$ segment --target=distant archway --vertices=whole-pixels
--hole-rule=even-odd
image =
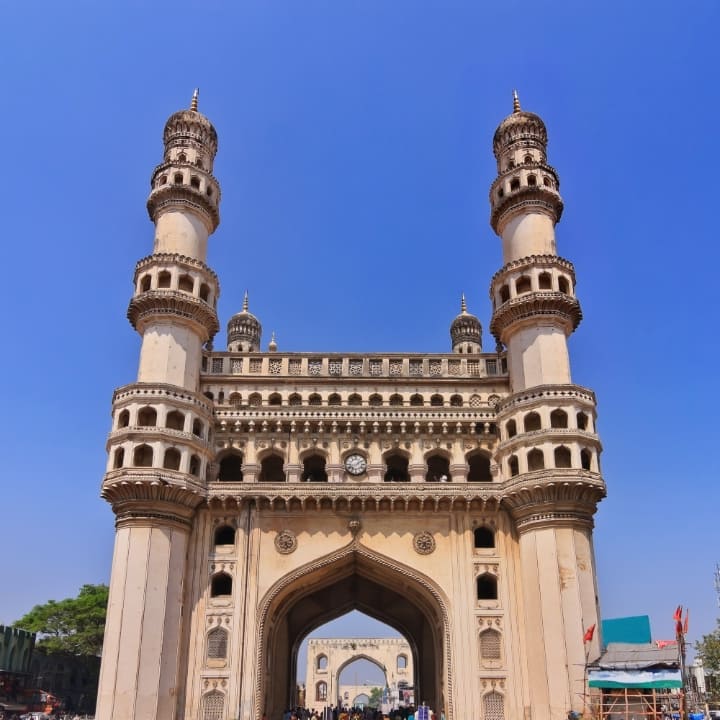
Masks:
[[[316,628],[355,609],[393,627],[408,640],[415,662],[415,687],[431,707],[445,707],[448,720],[454,718],[451,689],[452,673],[448,604],[443,592],[429,577],[393,559],[370,550],[356,540],[340,550],[306,564],[285,576],[269,589],[259,606],[256,668],[261,668],[255,687],[255,713],[258,718],[265,712],[269,718],[280,715],[285,708],[295,704],[297,655],[301,640]]]

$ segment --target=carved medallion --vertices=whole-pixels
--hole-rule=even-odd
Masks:
[[[275,546],[278,552],[282,554],[289,554],[295,551],[298,543],[295,534],[287,530],[283,530],[276,535],[275,540]]]
[[[431,554],[435,549],[436,544],[432,534],[426,531],[421,532],[416,534],[413,539],[413,545],[416,552],[423,555]]]

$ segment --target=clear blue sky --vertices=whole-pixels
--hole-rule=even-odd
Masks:
[[[523,107],[543,115],[550,134],[549,159],[559,171],[566,211],[558,230],[558,252],[575,262],[585,319],[571,341],[574,379],[596,390],[608,497],[598,512],[595,538],[603,616],[650,613],[656,638],[672,634],[671,611],[680,603],[691,607],[691,640],[712,629],[718,613],[712,580],[719,550],[718,311],[717,155],[719,6],[717,2],[432,2],[397,0],[353,2],[26,2],[0,8],[3,246],[2,465],[0,621],[13,621],[35,604],[75,594],[81,583],[108,581],[114,529],[112,512],[99,497],[112,388],[135,380],[139,342],[125,318],[134,264],[151,251],[153,231],[144,207],[151,171],[161,158],[161,132],[167,115],[188,104],[194,86],[221,139],[216,171],[223,188],[222,224],[210,243],[209,261],[222,279],[221,325],[240,307],[245,288],[267,335],[275,329],[281,350],[446,351],[461,291],[488,328],[488,281],[501,264],[500,243],[489,227],[488,189],[496,171],[490,145],[495,127],[511,109],[511,88],[518,87]]]

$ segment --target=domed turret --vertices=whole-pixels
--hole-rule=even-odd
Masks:
[[[461,312],[453,321],[450,327],[450,333],[452,341],[452,350],[456,353],[478,353],[482,352],[482,327],[478,318],[472,314],[468,313],[464,293],[461,297]]]
[[[277,352],[278,348],[275,336],[275,332],[273,332],[271,336],[271,339],[268,346],[268,351],[271,352]]]
[[[164,146],[164,160],[154,171],[151,182],[151,192],[146,205],[151,218],[156,224],[165,215],[170,215],[178,211],[191,212],[202,224],[202,233],[206,235],[213,232],[219,224],[220,186],[212,174],[214,158],[217,151],[218,141],[216,131],[209,119],[198,111],[198,91],[195,89],[189,109],[179,111],[170,116],[165,125],[163,136]],[[155,241],[162,243],[162,236]]]
[[[498,175],[490,190],[491,217],[490,221],[494,231],[501,235],[518,215],[530,211],[545,215],[553,226],[561,217],[563,205],[559,192],[559,180],[555,169],[547,164],[547,132],[544,122],[537,114],[521,110],[517,91],[513,93],[513,112],[501,122],[495,133],[493,141],[493,151],[496,158]]]
[[[248,292],[246,292],[244,298],[242,310],[231,317],[228,323],[227,330],[227,345],[228,351],[247,352],[256,352],[260,350],[260,344],[262,332],[262,326],[258,320],[249,310]]]

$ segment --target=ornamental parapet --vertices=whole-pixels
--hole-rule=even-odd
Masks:
[[[142,334],[148,323],[168,316],[190,324],[204,342],[213,337],[219,330],[218,318],[214,308],[204,301],[192,295],[178,290],[164,289],[158,289],[142,292],[131,299],[127,313],[128,320],[137,331]]]
[[[319,383],[327,381],[335,383],[341,378],[346,382],[378,383],[388,381],[410,383],[436,381],[445,383],[471,379],[475,382],[507,377],[506,353],[489,353],[461,356],[455,353],[433,354],[387,353],[374,355],[347,353],[240,353],[219,351],[206,354],[203,359],[202,379],[206,382],[210,381],[210,376],[240,376],[246,379],[299,382],[300,377]]]
[[[124,401],[151,402],[165,401],[178,402],[194,406],[208,418],[213,414],[213,403],[205,395],[175,385],[162,383],[146,383],[136,382],[119,387],[113,393],[112,402],[114,406]]]
[[[189,184],[168,184],[157,185],[153,188],[147,202],[148,213],[152,221],[156,222],[159,214],[164,210],[175,207],[192,210],[207,221],[209,234],[214,232],[218,226],[220,221],[218,202],[219,198],[219,188],[211,196],[207,196],[207,187],[204,191],[201,185],[197,188]]]
[[[582,318],[582,312],[578,300],[561,292],[545,291],[528,292],[511,299],[499,306],[495,311],[491,320],[490,329],[498,342],[505,342],[507,330],[518,323],[528,320],[537,321],[544,318],[555,318],[560,321],[568,335],[576,329]]]
[[[561,269],[567,272],[571,279],[574,287],[575,281],[575,269],[573,263],[561,256],[549,254],[532,255],[517,259],[508,263],[498,270],[493,276],[491,280],[491,293],[494,286],[510,272],[521,271],[535,268],[552,269]]]
[[[577,442],[585,446],[590,446],[596,449],[598,453],[602,451],[602,445],[596,433],[572,428],[554,428],[550,427],[529,432],[522,432],[498,444],[497,451],[500,455],[515,452],[518,448],[534,446],[544,442],[565,444],[571,442]]]
[[[533,211],[540,211],[548,214],[556,224],[561,218],[564,206],[561,196],[555,188],[539,185],[532,186],[522,185],[516,188],[511,184],[503,192],[503,196],[499,198],[500,186],[510,178],[504,174],[495,181],[491,189],[491,210],[490,223],[496,234],[501,235],[505,225],[510,219],[520,212]]]
[[[200,270],[208,279],[212,281],[216,288],[219,287],[219,280],[217,274],[204,262],[196,258],[176,253],[154,253],[139,260],[136,264],[134,278],[135,283],[142,272],[160,265],[176,265],[191,270]]]
[[[596,397],[593,391],[582,386],[571,384],[549,384],[535,386],[510,395],[500,401],[497,408],[498,418],[513,412],[518,409],[552,401],[579,401],[594,407],[596,403]]]

